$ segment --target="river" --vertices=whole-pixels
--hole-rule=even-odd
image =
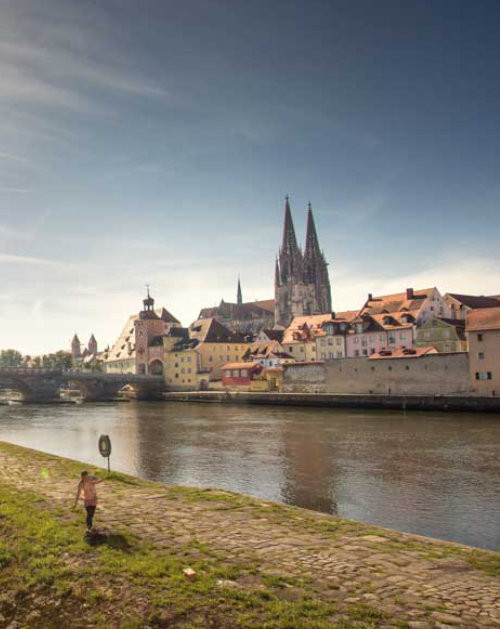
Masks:
[[[101,466],[105,463],[96,450],[99,434],[110,434],[113,447],[111,466],[116,470],[172,484],[223,488],[400,530],[496,550],[500,548],[500,415],[492,415],[333,409],[146,402],[128,403],[0,406],[0,439]]]

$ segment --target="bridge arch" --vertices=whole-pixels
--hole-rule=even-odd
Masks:
[[[164,371],[164,366],[163,362],[159,359],[153,359],[155,360],[151,361],[148,367],[148,371],[150,375],[163,375]]]

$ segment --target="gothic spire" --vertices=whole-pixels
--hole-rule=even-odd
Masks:
[[[276,256],[275,269],[275,287],[279,286],[281,282],[280,281],[280,272],[278,259]]]
[[[242,292],[241,287],[240,278],[238,275],[237,299],[237,302],[238,306],[241,306],[243,302],[242,297]]]
[[[308,206],[307,227],[305,252],[304,256],[306,260],[317,260],[321,258],[321,251],[319,245],[317,234],[312,211],[311,203],[309,203]]]
[[[294,255],[299,251],[296,238],[290,207],[288,194],[285,198],[285,214],[283,235],[282,250],[283,253]]]

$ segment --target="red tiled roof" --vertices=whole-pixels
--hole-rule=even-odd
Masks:
[[[432,292],[434,288],[427,288],[429,289],[412,290],[412,298],[408,299],[406,291],[395,294],[372,297],[372,299],[367,301],[361,312],[369,312],[369,314],[379,314],[385,311],[388,313],[396,312],[402,309],[411,310],[419,310],[423,302]]]
[[[251,369],[260,368],[263,366],[259,364],[261,363],[251,362],[236,362],[232,363],[228,363],[222,366],[221,368],[222,370],[233,369]]]
[[[437,354],[438,352],[432,345],[427,347],[414,347],[406,349],[401,348],[397,348],[390,350],[383,350],[370,356],[368,360],[394,359],[395,358],[418,358],[424,355],[433,354]]]
[[[269,299],[271,300],[266,300],[251,302],[255,305],[260,307],[273,313],[274,313],[275,305],[275,300],[273,299]]]
[[[467,313],[466,322],[466,327],[467,331],[500,330],[500,306],[497,307],[471,310]]]
[[[499,306],[499,302],[498,298],[485,296],[481,296],[465,295],[448,293],[447,296],[469,308],[473,309],[492,308]]]

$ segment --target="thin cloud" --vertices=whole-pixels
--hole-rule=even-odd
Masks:
[[[62,266],[59,262],[47,259],[35,257],[10,254],[6,254],[0,253],[0,264],[12,264],[33,265]]]
[[[29,188],[12,187],[8,187],[0,186],[0,192],[9,193],[23,194],[33,192],[33,190]]]

